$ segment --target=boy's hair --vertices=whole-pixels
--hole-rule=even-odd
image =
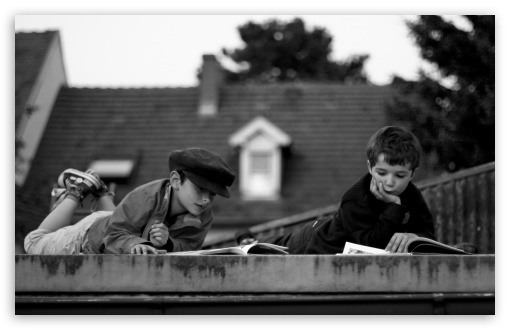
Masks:
[[[177,170],[176,172],[179,174],[181,183],[182,185],[185,182],[186,178],[186,176],[183,170]]]
[[[412,172],[419,166],[421,154],[421,146],[415,135],[408,131],[400,127],[394,126],[387,126],[378,130],[369,140],[367,146],[367,157],[371,167],[375,166],[378,157],[382,152],[385,156],[385,162],[391,165],[405,165],[410,162]]]

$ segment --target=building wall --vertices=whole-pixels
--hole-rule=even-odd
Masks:
[[[16,173],[16,184],[22,186],[30,169],[32,160],[36,152],[45,129],[55,101],[62,85],[66,85],[66,76],[64,67],[59,34],[55,34],[42,67],[39,73],[25,107],[35,109],[31,114],[25,112],[20,122],[17,132],[18,136],[23,142],[23,147],[19,149],[19,154],[23,160],[19,165],[21,165]]]

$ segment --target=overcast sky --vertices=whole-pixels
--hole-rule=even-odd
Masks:
[[[394,74],[414,80],[420,67],[424,67],[423,62],[405,24],[405,20],[415,19],[416,15],[15,15],[15,30],[26,32],[56,30],[60,32],[68,83],[73,86],[117,87],[162,86],[192,86],[197,84],[196,73],[201,64],[203,54],[215,54],[220,57],[222,48],[232,49],[242,47],[237,27],[249,21],[260,23],[275,18],[287,22],[296,17],[302,18],[308,29],[323,27],[333,36],[331,59],[344,61],[353,55],[367,54],[371,57],[366,63],[366,71],[370,80],[376,84],[388,84]],[[449,16],[462,26],[464,20]]]

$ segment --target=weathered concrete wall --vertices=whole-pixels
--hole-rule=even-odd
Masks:
[[[230,293],[368,293],[372,292],[427,293],[495,293],[495,255],[454,256],[450,255],[419,256],[399,255],[355,255],[341,256],[323,255],[311,256],[180,256],[148,255],[144,256],[122,255],[35,256],[15,255],[15,293],[104,293]]]

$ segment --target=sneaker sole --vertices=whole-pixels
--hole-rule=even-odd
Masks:
[[[58,178],[58,185],[63,188],[65,188],[65,184],[63,178],[65,173],[66,174],[71,174],[88,180],[97,188],[95,189],[100,189],[101,185],[99,181],[93,176],[89,174],[76,170],[72,169],[68,169],[64,171],[63,171]]]

